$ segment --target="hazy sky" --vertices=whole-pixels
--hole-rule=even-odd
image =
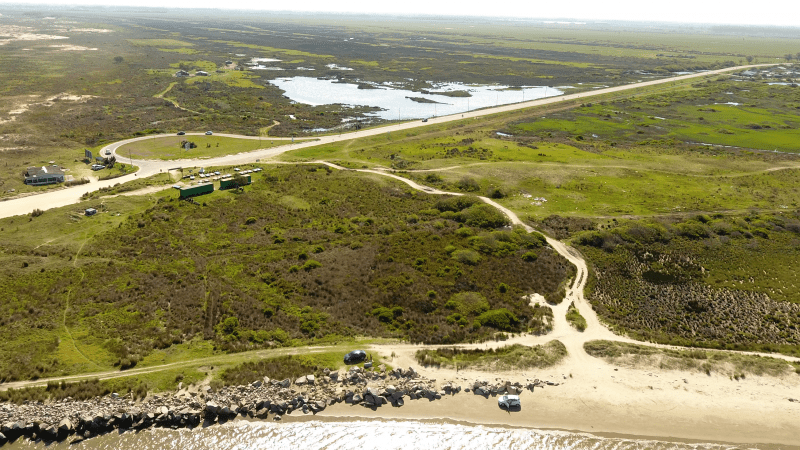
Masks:
[[[351,12],[371,14],[399,13],[404,14],[430,14],[540,18],[570,18],[582,20],[631,20],[716,23],[800,26],[800,3],[796,0],[776,0],[762,3],[756,2],[705,0],[677,0],[659,1],[637,0],[566,0],[545,2],[533,0],[504,0],[484,1],[466,0],[449,2],[425,0],[382,1],[378,0],[349,0],[345,1],[323,0],[284,1],[266,0],[52,0],[46,1],[10,0],[14,3],[90,4],[167,7],[185,7],[337,12]],[[0,0],[0,11],[5,0]]]

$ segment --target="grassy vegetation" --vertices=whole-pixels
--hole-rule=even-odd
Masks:
[[[586,329],[587,325],[585,318],[581,314],[575,306],[573,301],[569,307],[566,314],[566,318],[569,323],[579,331],[583,331]]]
[[[445,343],[491,338],[500,331],[541,331],[546,325],[544,309],[531,307],[524,296],[534,292],[549,294],[575,269],[544,243],[542,237],[520,229],[495,231],[506,219],[470,199],[449,199],[425,195],[383,178],[313,166],[265,168],[243,192],[218,192],[197,198],[199,205],[176,200],[174,191],[163,191],[146,198],[105,199],[97,217],[76,216],[65,223],[54,219],[96,204],[97,200],[62,210],[51,210],[30,220],[14,218],[0,220],[3,262],[0,326],[4,331],[0,377],[9,380],[116,367],[128,368],[148,361],[152,353],[202,339],[212,342],[216,350],[237,351],[253,348],[332,342],[357,335],[402,337],[414,341]],[[480,308],[447,307],[446,302],[463,292],[483,298]],[[474,251],[480,258],[465,261],[454,258],[458,251]],[[115,215],[122,203],[132,210]],[[392,311],[389,317],[381,313],[381,307]]]
[[[745,216],[703,215],[682,219],[667,218],[637,221],[620,221],[602,230],[579,232],[572,241],[593,263],[596,279],[588,296],[599,316],[620,331],[641,339],[688,346],[781,352],[800,355],[800,310],[797,275],[800,259],[797,249],[800,236],[800,216],[796,211],[762,215],[755,211]]]
[[[167,173],[162,173],[148,177],[135,179],[137,180],[124,183],[118,183],[107,188],[103,188],[84,194],[80,199],[85,200],[94,199],[106,196],[110,196],[138,190],[154,186],[159,186],[170,185],[177,181],[178,176]]]
[[[289,379],[293,381],[298,377],[310,374],[321,377],[325,368],[335,372],[344,366],[342,352],[325,352],[323,353],[313,353],[301,355],[289,355],[278,357],[262,359],[237,365],[224,370],[219,374],[218,378],[212,381],[212,386],[244,385],[267,377],[278,380]],[[382,363],[379,357],[373,358],[374,368]],[[359,366],[363,366],[362,362]]]
[[[75,400],[85,400],[114,393],[124,396],[130,393],[134,400],[145,398],[149,393],[170,391],[175,389],[181,383],[186,386],[200,382],[206,377],[206,373],[195,368],[183,368],[179,369],[167,370],[142,375],[104,380],[92,379],[75,382],[48,382],[46,386],[33,387],[0,391],[0,402],[7,402],[22,404],[28,401],[59,401],[69,397]]]
[[[584,141],[589,145],[633,143],[646,145],[650,142],[659,141],[668,145],[671,140],[716,144],[752,149],[800,152],[798,141],[800,122],[797,117],[796,108],[800,103],[800,91],[790,85],[771,85],[767,82],[735,77],[720,77],[702,82],[696,82],[691,87],[641,98],[586,104],[577,109],[553,114],[546,118],[509,124],[505,132],[519,136],[566,138],[580,144]]]
[[[604,359],[613,364],[628,367],[653,367],[662,369],[692,371],[700,371],[708,374],[717,373],[729,376],[738,380],[748,375],[763,375],[778,376],[788,374],[794,371],[793,365],[781,359],[725,352],[702,350],[678,350],[658,348],[628,343],[599,340],[586,342],[583,348],[592,356]]]
[[[201,158],[207,158],[252,151],[259,149],[270,148],[283,145],[287,145],[291,142],[286,140],[254,139],[247,139],[203,135],[201,136],[175,136],[161,137],[133,142],[119,147],[117,151],[120,157],[130,156],[136,159],[159,159],[163,160]],[[197,146],[187,150],[181,144],[187,141]]]
[[[415,357],[420,364],[463,369],[486,370],[510,370],[543,368],[555,366],[568,355],[566,348],[559,340],[554,340],[545,344],[531,347],[516,344],[489,350],[475,349],[444,348],[419,350],[415,353]]]

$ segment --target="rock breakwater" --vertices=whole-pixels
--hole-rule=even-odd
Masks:
[[[284,415],[299,411],[305,414],[315,414],[334,404],[342,402],[374,409],[387,405],[400,408],[409,400],[435,400],[465,392],[486,397],[508,393],[515,394],[556,383],[534,380],[523,384],[518,382],[477,380],[464,386],[452,381],[445,381],[437,385],[436,380],[422,377],[413,368],[388,370],[383,365],[368,371],[354,366],[344,373],[326,370],[319,376],[307,375],[294,380],[273,380],[266,377],[243,386],[228,386],[215,391],[208,386],[192,392],[181,390],[177,392],[149,396],[143,401],[135,402],[130,394],[123,396],[115,394],[83,401],[78,401],[68,398],[55,402],[28,402],[22,405],[0,404],[0,446],[18,439],[28,439],[49,442],[69,440],[73,443],[116,430],[140,430],[152,427],[176,428],[191,428],[227,422],[240,416],[249,418],[281,420]]]

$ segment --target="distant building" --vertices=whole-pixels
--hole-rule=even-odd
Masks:
[[[208,73],[204,71],[196,71],[195,75],[198,76],[208,76]]]
[[[26,169],[24,183],[28,185],[44,185],[65,182],[65,175],[58,165],[51,165],[53,166],[31,167]]]
[[[179,71],[175,73],[175,77],[188,77],[190,76],[189,72],[188,72],[184,70],[179,70]]]

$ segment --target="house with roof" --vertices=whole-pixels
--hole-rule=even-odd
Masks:
[[[54,164],[50,166],[34,167],[30,167],[26,169],[24,183],[28,185],[34,185],[34,186],[51,184],[65,182],[65,175],[59,166]]]

